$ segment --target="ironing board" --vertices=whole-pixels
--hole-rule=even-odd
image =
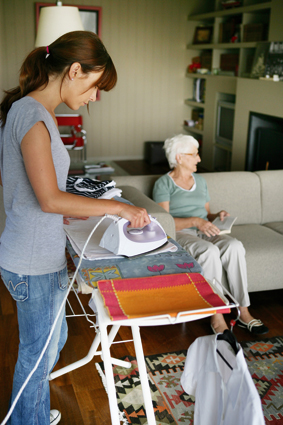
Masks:
[[[128,258],[115,257],[115,258],[95,260],[83,260],[79,269],[79,276],[89,289],[90,294],[93,289],[97,287],[97,281],[111,279],[117,279],[139,277],[146,277],[169,274],[188,273],[202,273],[202,269],[195,259],[174,240],[168,236],[168,241],[176,246],[176,251],[150,255],[144,255]],[[67,243],[67,250],[75,267],[79,264],[79,257],[68,240]]]
[[[149,314],[144,317],[130,318],[112,320],[104,304],[105,300],[100,292],[97,288],[96,273],[94,278],[92,270],[94,266],[99,266],[101,271],[101,264],[93,263],[93,261],[83,261],[79,271],[81,276],[87,278],[86,282],[94,288],[91,297],[91,303],[94,304],[97,314],[97,321],[96,326],[98,331],[94,339],[90,349],[86,357],[51,374],[49,378],[51,380],[86,364],[92,360],[94,356],[100,355],[103,359],[105,371],[107,390],[112,425],[120,425],[120,420],[116,397],[116,393],[112,368],[112,364],[120,365],[129,368],[132,364],[111,357],[110,348],[119,330],[120,326],[126,326],[131,327],[138,366],[139,370],[146,413],[149,425],[156,425],[155,419],[144,357],[140,332],[140,326],[156,326],[178,324],[200,319],[215,314],[216,310],[210,307],[187,311],[180,311],[175,315],[167,314],[151,315]],[[176,243],[178,250],[174,253],[165,253],[151,256],[143,261],[152,265],[145,266],[152,279],[158,273],[158,277],[162,279],[162,274],[169,276],[165,273],[167,263],[170,270],[175,262],[175,271],[170,275],[176,275],[180,273],[187,273],[193,270],[200,275],[201,269],[197,262],[185,251]],[[117,259],[119,266],[119,275],[117,280],[117,274],[111,273],[112,281],[117,283],[121,278],[121,282],[126,280],[123,275],[124,266]],[[78,257],[69,245],[68,249],[75,264],[78,260]],[[227,310],[227,305],[217,306],[217,311],[222,311]],[[134,259],[124,259],[124,263],[133,265]],[[135,279],[137,271],[135,267],[127,267],[133,270],[131,273]],[[238,307],[237,303],[234,299],[234,303],[230,303],[229,307]],[[108,326],[112,327],[108,335]],[[141,264],[140,257],[137,261]],[[101,350],[98,349],[101,343]],[[220,292],[217,288],[215,292]]]

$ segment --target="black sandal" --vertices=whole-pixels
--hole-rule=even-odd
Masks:
[[[262,335],[268,333],[269,331],[268,327],[265,326],[261,320],[257,319],[253,319],[248,323],[243,322],[240,318],[237,321],[237,325],[242,328],[245,329],[246,329],[250,332],[255,335]]]

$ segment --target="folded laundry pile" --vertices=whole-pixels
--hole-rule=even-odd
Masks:
[[[109,199],[113,198],[115,196],[121,196],[122,190],[115,187],[117,183],[113,180],[109,180],[101,181],[89,178],[84,178],[76,176],[70,176],[67,178],[66,191],[75,194],[92,198]]]

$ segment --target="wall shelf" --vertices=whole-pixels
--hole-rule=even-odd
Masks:
[[[212,12],[205,13],[194,15],[190,15],[188,18],[189,21],[198,21],[207,20],[219,17],[224,17],[233,15],[237,15],[245,13],[257,12],[260,11],[262,12],[268,9],[271,9],[271,1],[263,3],[261,3],[239,7],[223,10],[219,10]]]
[[[187,45],[187,49],[199,50],[214,49],[230,49],[251,48],[256,48],[257,42],[240,42],[236,43],[225,43],[205,44],[189,44]]]
[[[194,101],[196,100],[190,99],[186,99],[185,102],[186,105],[198,108],[200,108],[204,109],[205,107],[205,103],[199,102]]]
[[[203,135],[203,130],[200,130],[193,127],[185,126],[184,124],[183,128],[188,132],[194,133],[199,135]]]
[[[242,6],[223,10],[221,6],[221,0],[212,0],[199,3],[199,13],[188,16],[191,38],[187,45],[189,63],[194,58],[200,55],[200,62],[205,64],[204,68],[209,68],[210,74],[186,73],[188,80],[187,90],[185,103],[192,113],[194,108],[203,108],[204,114],[204,129],[199,133],[202,140],[202,161],[205,168],[211,171],[216,170],[227,171],[231,170],[232,164],[236,163],[239,147],[236,142],[234,133],[231,147],[216,143],[217,106],[219,100],[231,102],[231,97],[236,98],[235,109],[235,116],[241,113],[237,108],[238,99],[241,104],[241,98],[238,94],[238,85],[249,77],[252,69],[253,59],[259,41],[271,41],[269,35],[270,31],[274,33],[274,14],[282,0],[263,1],[259,0],[242,0]],[[192,101],[193,96],[194,80],[198,78],[206,79],[205,92],[205,104]],[[212,26],[212,33],[210,43],[200,44],[195,43],[196,28]],[[248,25],[252,26],[256,24],[261,24],[265,27],[259,35],[247,32]],[[236,33],[239,42],[229,42]],[[184,126],[184,130],[193,134],[193,128]],[[233,34],[229,28],[231,21],[236,27],[232,26]],[[226,75],[217,74],[223,70]],[[251,93],[256,98],[256,93]],[[246,96],[252,96],[250,92]],[[254,81],[249,78],[250,82]]]
[[[205,74],[195,73],[191,73],[187,72],[186,75],[186,77],[191,78],[202,78],[207,79],[205,78],[211,77],[211,74]]]

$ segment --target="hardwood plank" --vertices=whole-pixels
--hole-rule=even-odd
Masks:
[[[83,424],[83,418],[77,401],[75,392],[73,387],[74,386],[70,384],[63,387],[58,387],[55,382],[51,381],[50,383],[51,395],[51,406],[61,411],[62,417],[60,424],[64,425],[68,425]]]

